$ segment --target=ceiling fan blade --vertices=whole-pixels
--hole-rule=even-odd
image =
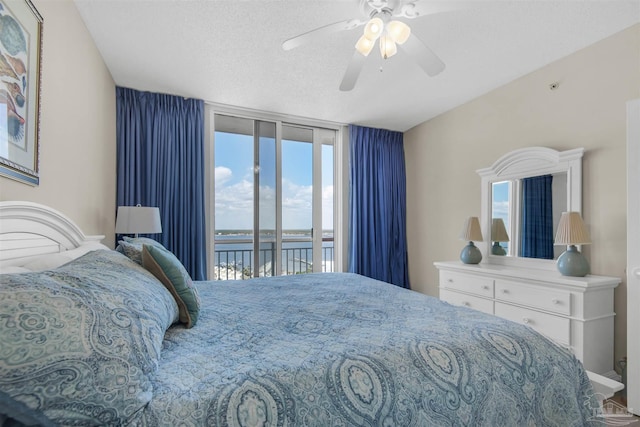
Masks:
[[[443,61],[415,35],[411,34],[407,40],[407,41],[399,47],[409,54],[414,57],[419,66],[431,77],[433,77],[441,72],[445,69],[445,65]]]
[[[342,21],[320,27],[284,41],[281,46],[285,50],[290,50],[312,41],[317,38],[321,38],[326,35],[340,31],[350,30],[363,24],[363,21],[356,19],[349,19],[351,20]]]
[[[363,67],[366,57],[361,54],[356,50],[346,70],[340,86],[340,91],[348,91],[352,90],[355,86],[357,80]]]

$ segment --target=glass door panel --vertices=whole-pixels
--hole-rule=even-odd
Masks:
[[[214,218],[214,280],[239,280],[253,277],[253,272],[254,184],[254,153],[253,120],[221,115],[215,115],[214,172],[215,203]]]
[[[269,122],[256,121],[256,162],[254,166],[254,170],[257,184],[254,188],[256,204],[259,213],[255,219],[258,238],[254,241],[254,276],[276,276],[275,267],[278,258],[276,251],[276,238],[279,233],[277,226],[277,171],[276,128],[275,123]]]
[[[294,126],[282,125],[282,156],[282,275],[306,273],[314,271],[313,228],[313,130]]]

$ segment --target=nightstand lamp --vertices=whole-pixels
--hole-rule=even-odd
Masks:
[[[155,207],[144,207],[139,205],[135,206],[118,206],[116,225],[115,228],[115,234],[134,234],[137,238],[139,234],[154,234],[162,232],[159,208]]]
[[[590,266],[583,254],[578,251],[575,245],[590,244],[591,240],[588,232],[579,213],[577,212],[563,212],[559,222],[554,244],[557,245],[569,245],[568,249],[558,258],[557,263],[558,269],[562,275],[567,276],[582,277],[590,273]]]
[[[465,240],[469,242],[467,246],[465,246],[461,252],[460,257],[461,261],[466,264],[478,264],[482,259],[482,255],[479,249],[474,245],[473,241],[483,241],[483,239],[479,223],[478,217],[469,217],[465,222],[463,229],[459,236],[461,240]]]
[[[493,241],[492,252],[493,255],[505,256],[506,252],[504,248],[500,245],[500,242],[509,242],[509,238],[502,218],[493,218],[492,220],[491,237],[491,241]]]

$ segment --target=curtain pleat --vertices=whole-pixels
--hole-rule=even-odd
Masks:
[[[552,202],[552,175],[522,178],[522,219],[521,242],[521,256],[531,258],[550,259],[554,259],[553,211]]]
[[[206,245],[204,187],[204,101],[116,87],[117,124],[117,206],[132,206],[137,204],[159,207],[163,231],[161,235],[155,237],[181,261],[194,280],[206,280]]]
[[[350,227],[349,250],[349,271],[394,284],[401,287],[410,288],[408,269],[406,237],[406,179],[403,140],[403,134],[399,132],[349,125],[350,143]]]

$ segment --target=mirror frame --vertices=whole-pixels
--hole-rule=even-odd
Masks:
[[[480,169],[476,171],[481,176],[481,228],[485,241],[478,244],[484,259],[488,264],[496,264],[554,270],[556,269],[556,261],[552,260],[492,255],[491,251],[492,197],[492,183],[497,182],[535,176],[565,172],[567,173],[567,211],[573,211],[582,212],[582,159],[584,152],[584,147],[565,151],[559,151],[545,147],[530,147],[512,151],[499,158],[491,167]]]

